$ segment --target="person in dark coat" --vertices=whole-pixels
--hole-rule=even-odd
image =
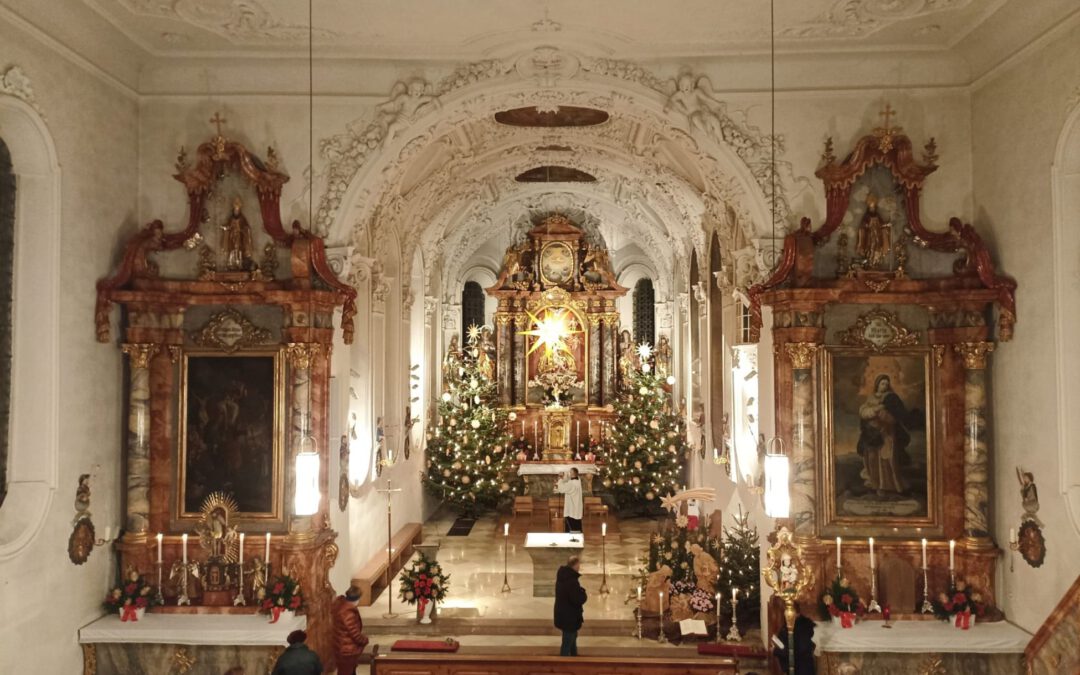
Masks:
[[[560,656],[577,656],[577,635],[583,623],[583,608],[588,596],[580,583],[580,559],[576,556],[571,556],[566,564],[558,569],[555,588],[554,625],[563,632]]]
[[[795,623],[794,631],[795,637],[795,675],[816,675],[814,656],[815,646],[813,640],[815,622],[805,616],[797,616]],[[788,637],[786,626],[781,626],[775,635],[785,647],[777,648],[774,644],[773,654],[779,662],[783,673],[789,673],[788,650],[787,651]]]
[[[302,630],[295,630],[288,635],[287,639],[288,647],[278,658],[271,675],[321,675],[323,670],[320,660],[316,653],[309,649],[305,643],[307,638],[306,632]]]

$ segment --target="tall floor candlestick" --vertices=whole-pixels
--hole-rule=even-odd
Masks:
[[[507,569],[508,559],[508,544],[509,522],[504,523],[504,578],[501,593],[511,593],[511,588],[508,582],[508,573]]]
[[[642,588],[639,584],[637,588],[637,600],[636,623],[636,636],[639,641],[643,638],[642,611]]]
[[[598,591],[601,596],[605,596],[609,594],[608,582],[606,568],[606,534],[607,526],[605,521],[602,524],[602,582]]]
[[[388,600],[388,612],[383,614],[383,618],[396,618],[397,614],[393,613],[393,591],[391,583],[392,575],[392,507],[391,502],[393,493],[399,492],[403,489],[391,489],[391,480],[387,478],[386,488],[377,490],[377,492],[386,494],[387,500],[387,559],[386,582],[386,592]]]

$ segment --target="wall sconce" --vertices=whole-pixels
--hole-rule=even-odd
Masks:
[[[768,452],[764,459],[765,489],[764,499],[766,516],[777,518],[789,518],[790,506],[790,460],[783,452],[783,441],[779,438],[773,438],[770,442],[770,452],[774,443],[778,443],[781,450],[777,453]]]

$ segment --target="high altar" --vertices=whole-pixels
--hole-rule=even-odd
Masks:
[[[126,525],[117,546],[120,570],[133,570],[155,586],[160,579],[164,605],[153,609],[128,645],[111,640],[108,615],[82,632],[88,672],[110,672],[120,664],[136,664],[145,672],[168,672],[181,656],[217,673],[242,662],[251,672],[264,672],[268,654],[279,650],[290,627],[305,624],[304,615],[270,627],[267,618],[255,616],[261,588],[280,574],[298,579],[305,595],[308,642],[325,660],[331,657],[329,607],[334,595],[327,576],[339,552],[328,519],[328,381],[335,312],[339,309],[346,344],[352,340],[355,292],[330,271],[322,241],[294,222],[288,231],[282,226],[279,197],[288,176],[279,171],[273,147],[262,158],[222,134],[218,116],[218,132],[190,157],[181,149],[174,177],[185,187],[189,216],[184,227],[170,232],[160,220],[148,224],[125,244],[119,268],[97,284],[96,326],[99,342],[111,341],[111,307],[121,306],[121,348],[127,357]]]
[[[551,215],[530,230],[523,241],[507,248],[497,282],[486,291],[499,302],[495,318],[495,370],[498,404],[516,411],[520,427],[511,431],[534,446],[533,461],[566,461],[577,455],[588,439],[591,446],[597,442],[602,431],[601,422],[610,418],[611,406],[616,396],[619,352],[630,347],[629,332],[620,333],[620,322],[614,301],[628,291],[615,281],[607,249],[599,242],[588,241],[585,232],[561,214]],[[554,472],[535,467],[526,476],[538,476]]]
[[[947,589],[952,575],[976,589],[989,607],[983,622],[1001,618],[996,608],[995,569],[1001,551],[992,539],[990,524],[991,401],[987,393],[995,341],[1009,341],[1016,317],[1014,280],[999,274],[984,243],[973,227],[953,217],[945,231],[928,229],[921,221],[919,204],[925,181],[936,170],[936,145],[932,138],[917,161],[910,139],[890,123],[891,110],[886,107],[884,124],[857,142],[852,151],[839,161],[829,139],[817,175],[824,182],[827,210],[825,222],[815,230],[807,218],[787,238],[772,278],[748,290],[754,340],[762,326],[762,307],[770,306],[776,358],[777,436],[791,440],[792,488],[790,528],[803,548],[811,580],[798,599],[804,614],[813,614],[823,591],[838,573],[837,554],[843,541],[842,572],[863,599],[891,605],[892,617],[907,620],[931,618],[921,607]],[[917,664],[899,655],[870,653],[891,648],[865,641],[859,649],[823,635],[819,641],[834,667],[848,661],[868,672],[917,672]],[[896,637],[897,631],[863,631],[879,642]],[[984,672],[986,664],[968,661],[969,672]],[[871,570],[872,546],[869,537],[876,538],[876,564]],[[781,620],[772,606],[769,624],[775,628]]]

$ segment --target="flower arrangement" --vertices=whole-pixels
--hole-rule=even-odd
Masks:
[[[956,626],[965,629],[969,628],[971,616],[983,617],[987,608],[980,593],[976,591],[962,579],[957,579],[954,584],[945,592],[939,594],[938,599],[932,603],[934,615],[943,621],[948,621],[955,616]]]
[[[260,601],[259,605],[261,613],[269,613],[273,617],[271,623],[275,623],[279,619],[282,612],[286,610],[298,611],[303,608],[303,595],[299,581],[287,575],[283,575],[276,578],[266,587],[260,590],[258,596]]]
[[[403,602],[410,604],[418,604],[422,615],[428,602],[441,602],[447,595],[449,583],[449,575],[445,574],[439,564],[429,558],[421,552],[408,569],[400,575],[400,582],[399,595]]]
[[[842,627],[851,627],[854,618],[863,616],[866,612],[866,607],[859,598],[854,588],[850,586],[847,578],[838,575],[827,590],[822,594],[819,604],[819,612],[822,618],[840,618]]]
[[[140,611],[154,605],[155,601],[151,586],[133,569],[129,569],[123,585],[112,589],[107,595],[103,603],[104,610],[111,612],[120,612],[122,621],[137,621]]]
[[[690,599],[689,603],[692,610],[696,612],[712,612],[715,607],[715,602],[713,597],[707,592],[700,588],[695,588],[690,595]]]

